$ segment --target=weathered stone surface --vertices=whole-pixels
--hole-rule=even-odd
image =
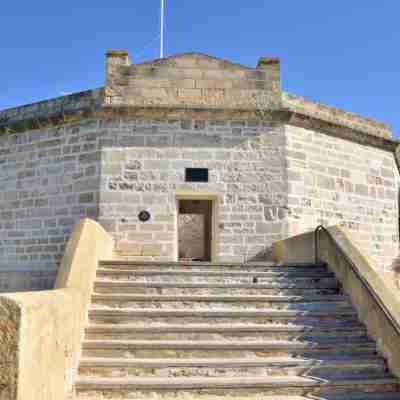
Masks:
[[[356,242],[365,253],[370,255],[377,267],[391,268],[398,253],[398,196],[393,194],[399,192],[399,175],[394,154],[383,150],[331,137],[315,130],[304,129],[292,126],[286,126],[287,157],[291,173],[288,178],[290,194],[288,199],[289,217],[289,236],[313,229],[320,224],[328,225],[339,224],[349,229],[353,235]],[[299,153],[303,154],[304,164],[295,164]],[[385,171],[390,164],[392,174]],[[393,192],[384,186],[397,188]]]
[[[153,62],[135,65],[131,65],[128,58],[121,65],[119,57],[117,61],[112,57],[108,56],[107,81],[105,92],[105,100],[107,105],[152,106],[184,106],[238,108],[253,108],[258,106],[275,108],[280,105],[280,66],[279,61],[273,64],[260,64],[254,69],[235,64],[198,53],[188,53],[167,58]],[[191,129],[188,123],[184,123],[182,129]]]
[[[17,400],[18,366],[19,359],[18,356],[18,332],[20,324],[20,314],[18,308],[14,302],[6,300],[0,302],[0,399],[9,400]]]
[[[218,200],[217,254],[222,259],[240,259],[257,256],[263,240],[266,248],[281,237],[313,228],[320,223],[342,223],[357,233],[359,244],[369,251],[379,265],[390,266],[397,253],[398,173],[393,152],[397,145],[386,126],[377,122],[281,93],[279,61],[266,58],[254,69],[199,54],[186,54],[142,64],[131,64],[126,52],[108,53],[106,88],[0,112],[0,127],[7,128],[8,133],[0,137],[0,227],[1,233],[0,264],[10,270],[25,271],[20,275],[21,289],[31,280],[38,287],[38,276],[42,276],[42,288],[48,287],[50,274],[54,275],[73,223],[88,216],[101,220],[119,242],[139,246],[140,250],[156,241],[161,247],[161,257],[170,258],[176,257],[176,193],[212,193]],[[185,182],[185,167],[209,168],[210,182],[201,184]],[[157,231],[142,227],[136,216],[142,209],[150,209]],[[0,283],[0,290],[15,287],[16,278],[12,278],[13,284]],[[232,243],[235,235],[242,235],[242,244]],[[24,123],[33,119],[39,120],[39,125]],[[141,238],[135,237],[134,232],[147,233]],[[228,228],[230,223],[239,223],[235,228]],[[67,115],[55,118],[64,110]],[[36,273],[29,277],[29,270]]]

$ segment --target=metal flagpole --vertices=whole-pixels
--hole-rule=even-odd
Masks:
[[[161,27],[160,40],[160,58],[164,58],[164,26],[165,20],[164,22],[165,16],[165,0],[161,0],[161,24],[160,29]]]

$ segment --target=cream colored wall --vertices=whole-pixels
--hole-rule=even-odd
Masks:
[[[79,359],[84,327],[87,321],[87,311],[91,296],[93,284],[99,259],[110,259],[113,251],[113,240],[97,222],[85,219],[76,226],[68,243],[57,278],[54,290],[31,293],[19,293],[0,296],[0,330],[9,326],[17,338],[10,355],[9,345],[13,342],[0,342],[8,350],[7,359],[2,351],[0,351],[0,365],[9,362],[9,373],[2,377],[5,387],[0,386],[0,399],[15,400],[65,400],[71,398],[74,378]],[[3,393],[12,393],[11,397],[3,397]]]
[[[304,129],[287,125],[285,129],[288,190],[287,198],[288,216],[288,237],[312,230],[321,224],[325,226],[338,225],[349,229],[355,241],[365,254],[369,255],[377,269],[390,270],[395,266],[399,251],[399,186],[400,178],[394,154],[389,151],[331,136],[315,130]]]

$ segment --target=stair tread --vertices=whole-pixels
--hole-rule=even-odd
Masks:
[[[292,309],[288,310],[272,309],[251,309],[253,310],[222,309],[205,310],[199,309],[195,310],[179,309],[151,309],[122,308],[91,308],[89,310],[89,315],[103,315],[107,314],[124,316],[125,315],[144,315],[177,316],[189,316],[193,317],[200,316],[243,316],[247,317],[252,316],[307,316],[324,316],[332,314],[348,315],[355,316],[358,314],[350,307],[338,307],[327,310],[312,310]]]
[[[349,326],[336,325],[331,323],[329,324],[320,323],[316,326],[298,325],[281,325],[277,324],[265,325],[246,325],[242,324],[216,325],[198,325],[194,324],[178,325],[163,325],[139,326],[136,324],[92,324],[88,325],[87,330],[93,331],[102,329],[119,331],[128,330],[143,332],[171,332],[175,331],[180,332],[199,332],[203,331],[207,332],[212,331],[220,332],[224,331],[231,332],[243,332],[274,331],[279,332],[283,331],[296,332],[300,332],[318,330],[337,329],[338,327],[345,331],[348,330],[361,329],[366,331],[366,328],[361,324],[357,322]]]
[[[122,280],[100,279],[97,278],[95,282],[96,286],[132,287],[144,287],[179,288],[226,288],[230,289],[241,288],[264,289],[270,289],[281,288],[296,289],[297,287],[293,285],[297,279],[287,279],[275,280],[268,284],[264,283],[203,283],[192,283],[188,282],[184,283],[180,282],[139,282],[127,280]],[[337,281],[333,278],[324,278],[332,284],[328,286],[325,281],[326,288],[330,288],[337,287]],[[313,287],[308,284],[301,289],[306,290],[314,290],[319,288]],[[288,286],[279,286],[279,284],[288,284]]]
[[[183,301],[194,302],[198,301],[211,302],[260,302],[264,301],[289,302],[336,302],[348,301],[348,297],[342,294],[336,295],[322,295],[300,296],[278,295],[235,295],[229,296],[213,295],[209,296],[187,295],[138,295],[126,293],[119,293],[103,294],[95,293],[91,296],[93,300],[105,299],[118,300],[147,301]]]
[[[237,267],[244,268],[248,267],[265,268],[271,268],[269,267],[277,268],[296,267],[294,268],[308,267],[312,268],[317,267],[326,267],[326,263],[278,263],[261,261],[261,262],[238,263],[232,262],[196,262],[194,261],[190,262],[180,261],[176,262],[172,261],[145,261],[123,260],[118,260],[112,259],[110,260],[100,260],[99,265],[112,265],[143,266],[174,266],[179,267],[190,266],[213,267]]]
[[[122,275],[127,274],[141,276],[150,276],[154,275],[171,276],[179,275],[186,276],[205,276],[250,277],[256,276],[259,277],[275,277],[284,276],[304,278],[334,277],[334,274],[328,270],[323,272],[319,271],[314,272],[314,271],[260,271],[249,272],[243,271],[244,272],[236,271],[200,271],[156,270],[138,270],[126,269],[98,268],[97,273],[108,275]]]
[[[147,388],[152,389],[176,389],[190,388],[225,387],[229,388],[240,387],[247,387],[296,386],[318,387],[323,386],[347,386],[351,387],[355,385],[377,385],[398,384],[398,379],[391,377],[371,378],[367,374],[364,379],[357,378],[353,379],[326,379],[322,380],[318,378],[295,376],[273,377],[227,377],[219,378],[209,377],[205,378],[201,377],[179,378],[155,378],[151,377],[141,378],[107,378],[95,377],[85,378],[79,377],[76,383],[77,388],[94,385],[98,389],[116,386],[131,386],[137,389],[143,389]]]
[[[235,348],[239,349],[252,348],[262,349],[263,348],[303,348],[341,346],[350,346],[354,347],[360,345],[375,346],[375,343],[367,337],[363,338],[356,337],[352,340],[345,342],[339,339],[335,340],[334,337],[331,339],[324,337],[325,341],[307,340],[302,341],[294,340],[254,340],[250,341],[246,340],[242,341],[236,340],[223,341],[201,340],[122,340],[108,339],[84,340],[83,345],[86,348],[97,347],[102,346],[107,348],[118,347],[133,347],[154,349],[155,348],[178,348],[182,349],[203,348],[216,349]]]
[[[77,376],[76,385],[78,393],[95,392],[110,396],[136,392],[144,398],[144,393],[150,391],[158,397],[157,391],[165,391],[161,399],[185,399],[189,390],[195,390],[203,400],[243,395],[266,400],[305,400],[311,398],[304,393],[312,392],[314,400],[400,400],[398,391],[399,380],[387,372],[385,359],[377,353],[376,344],[368,335],[347,295],[340,293],[340,285],[326,264],[298,263],[281,265],[267,262],[253,263],[228,263],[133,261],[122,259],[101,261],[95,282],[85,339],[82,343],[83,354],[79,365],[82,375]],[[219,395],[213,398],[213,389]]]
[[[346,391],[346,393],[340,394],[334,394],[316,395],[311,398],[309,396],[283,395],[270,395],[266,394],[264,395],[258,394],[255,399],[254,394],[250,393],[245,398],[242,394],[239,399],[264,400],[400,400],[400,394],[397,392],[385,392],[387,393],[379,392],[370,393],[362,392],[352,392]],[[202,394],[198,399],[205,400],[216,400],[221,398],[214,395],[206,395]],[[163,395],[162,400],[184,400],[184,397],[178,397],[173,393],[171,397]],[[232,400],[237,399],[237,397],[228,396],[227,399]],[[89,400],[86,396],[83,400]],[[143,400],[146,398],[136,399],[139,400]],[[116,399],[121,400],[121,398]]]
[[[314,400],[400,400],[400,392],[388,392],[384,393],[380,392],[373,392],[369,393],[365,392],[350,392],[346,391],[345,393],[336,393],[326,394],[322,396],[315,397]],[[264,400],[310,400],[309,396],[305,398],[300,397],[299,399],[293,398],[294,399],[284,397],[282,398],[273,396],[275,397],[271,398],[266,397]],[[202,400],[207,400],[207,398],[203,398]]]
[[[242,367],[249,366],[282,366],[286,365],[324,366],[342,366],[373,365],[384,365],[383,359],[377,356],[373,357],[360,357],[356,358],[352,357],[311,359],[287,357],[272,357],[260,359],[243,358],[237,359],[210,358],[198,359],[139,359],[83,357],[80,363],[81,366],[107,366],[111,367],[116,366],[143,367],[186,367],[201,366],[234,367],[238,366]]]

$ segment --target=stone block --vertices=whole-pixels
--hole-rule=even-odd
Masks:
[[[287,216],[287,209],[282,207],[272,206],[274,207],[264,207],[264,214],[265,220],[270,221],[275,221],[285,219]]]
[[[355,193],[362,196],[368,196],[368,186],[363,184],[356,184],[355,187]]]
[[[155,147],[163,147],[170,146],[172,145],[172,141],[173,139],[171,135],[151,135],[153,136],[148,136],[145,138],[145,142],[146,146]]]
[[[108,163],[102,163],[101,170],[102,174],[113,175],[121,174],[122,170],[122,168],[121,164],[111,163],[106,162]]]
[[[170,168],[170,161],[168,160],[145,160],[143,163],[143,167],[144,169],[153,170],[166,170]]]
[[[120,192],[119,192],[107,191],[109,192],[104,192],[100,193],[100,199],[101,203],[122,203],[124,200],[124,194]]]
[[[162,245],[160,244],[143,244],[142,246],[142,250],[141,255],[144,256],[160,256],[162,253]]]
[[[139,244],[144,242],[148,242],[153,240],[153,234],[150,232],[128,232],[127,239],[131,242],[136,242]]]
[[[116,250],[118,254],[122,255],[133,256],[138,256],[142,255],[142,247],[141,245],[127,242],[118,242],[116,246]]]
[[[140,231],[155,232],[163,231],[164,229],[164,225],[162,224],[143,223],[142,223],[139,227],[139,229]]]
[[[276,234],[281,232],[282,230],[282,224],[280,223],[271,223],[273,222],[267,223],[257,222],[256,225],[256,233],[259,234]]]

